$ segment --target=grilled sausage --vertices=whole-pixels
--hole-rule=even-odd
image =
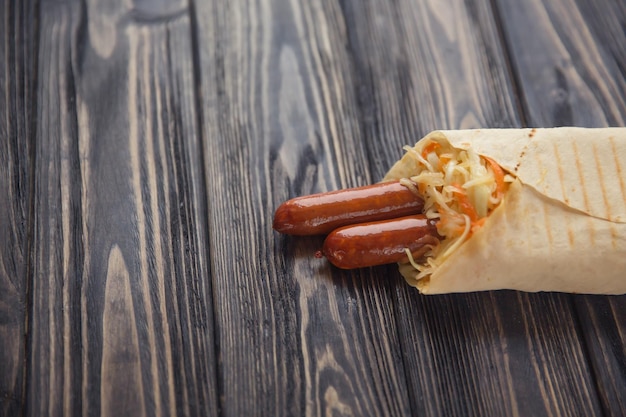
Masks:
[[[424,215],[414,215],[395,219],[365,223],[347,226],[337,229],[328,235],[323,245],[322,254],[335,266],[344,269],[360,268],[398,262],[406,262],[408,258],[406,252],[407,247],[415,259],[421,257],[433,246],[439,244],[439,237],[436,227],[436,221],[427,219]]]
[[[396,181],[355,188],[316,194],[295,198],[284,203],[277,209],[274,218],[273,226],[275,230],[281,233],[293,235],[312,235],[327,234],[340,227],[352,224],[389,219],[420,213],[423,208],[423,201],[405,186]]]

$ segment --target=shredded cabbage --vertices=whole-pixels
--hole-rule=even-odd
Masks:
[[[419,271],[417,279],[430,275],[435,269],[474,233],[481,227],[486,217],[501,203],[506,187],[512,178],[491,160],[480,156],[471,148],[457,149],[448,144],[429,139],[418,143],[415,147],[404,147],[408,154],[414,160],[415,166],[414,175],[400,181],[409,189],[424,199],[424,212],[429,219],[439,219],[437,226],[438,232],[442,237],[441,243],[430,250],[418,261],[409,256],[410,263]]]

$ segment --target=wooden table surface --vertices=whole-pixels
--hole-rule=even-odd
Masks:
[[[312,256],[321,239],[281,237],[272,230],[273,210],[283,201],[294,196],[377,182],[402,152],[401,148],[436,128],[626,125],[626,3],[622,0],[123,0],[0,0],[0,381],[0,416],[159,416],[182,415],[269,416],[626,416],[626,297],[510,292],[506,291],[424,297],[405,284],[394,266],[344,272]]]

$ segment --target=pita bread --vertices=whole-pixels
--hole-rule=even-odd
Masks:
[[[514,178],[499,206],[492,212],[483,225],[442,262],[429,276],[417,279],[417,270],[409,263],[400,265],[400,271],[407,281],[425,294],[511,289],[531,292],[548,291],[594,294],[626,294],[626,128],[591,129],[563,127],[544,129],[494,129],[434,131],[423,139],[447,143],[457,149],[472,149],[480,155],[491,158]],[[392,167],[384,180],[409,178],[416,169],[416,161],[407,154]]]

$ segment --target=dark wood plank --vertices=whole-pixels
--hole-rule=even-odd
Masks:
[[[226,416],[357,415],[410,415],[409,400],[388,282],[375,279],[369,271],[342,274],[312,256],[321,243],[320,239],[294,239],[276,235],[271,228],[272,211],[285,199],[298,195],[371,182],[361,139],[360,120],[352,75],[354,70],[347,48],[346,21],[337,1],[301,2],[275,0],[258,2],[238,1],[211,1],[197,4],[205,135],[205,153],[210,211],[212,261],[216,299],[216,318],[220,349],[221,412]]]
[[[607,297],[577,296],[575,300],[587,346],[589,360],[593,367],[598,391],[606,415],[626,415],[626,399],[623,394],[626,390],[626,304],[623,296],[615,297]]]
[[[18,416],[23,410],[23,395],[26,327],[27,316],[29,215],[31,190],[30,186],[32,165],[31,155],[33,132],[33,104],[35,81],[36,60],[31,52],[36,44],[36,29],[33,17],[36,9],[31,1],[17,2],[5,1],[0,4],[0,196],[0,237],[3,241],[0,245],[0,416]]]
[[[217,414],[211,286],[206,244],[207,222],[190,39],[190,20],[186,2],[111,2],[94,0],[85,2],[45,2],[41,3],[36,158],[32,296],[33,300],[28,363],[27,407],[28,415],[134,415],[139,416],[192,415]]]
[[[567,296],[548,294],[519,294],[508,292],[424,297],[400,284],[397,290],[396,314],[415,415],[598,415],[602,412],[598,399],[592,370],[587,366],[585,348],[578,330],[575,312]],[[438,128],[454,128],[519,126],[523,121],[495,17],[488,1],[400,2],[344,2],[350,21],[352,48],[360,72],[362,110],[368,123],[364,128],[365,142],[370,152],[375,177],[380,178],[393,161],[399,157],[401,146],[412,143],[428,131]],[[389,274],[398,275],[391,268]]]
[[[513,127],[521,125],[517,104],[506,69],[507,63],[500,44],[489,5],[481,2],[466,2],[451,0],[446,2],[405,0],[396,2],[342,2],[357,80],[357,88],[364,133],[363,143],[367,148],[374,181],[379,181],[394,162],[402,156],[402,146],[414,143],[431,130],[448,128]]]
[[[623,29],[626,22],[626,9],[623,2],[611,0],[589,1],[560,0],[546,3],[538,1],[522,2],[498,0],[506,35],[528,115],[528,124],[535,126],[566,125],[599,126],[625,126],[626,120],[626,37]],[[626,415],[626,404],[622,396],[626,389],[626,296],[612,297],[579,296],[573,297],[586,346],[587,358],[593,371],[599,397],[606,415]]]
[[[441,297],[430,297],[410,309],[400,304],[408,313],[423,318],[409,323],[405,335],[408,346],[415,346],[407,354],[407,365],[415,369],[414,390],[430,401],[415,401],[421,415],[438,415],[442,414],[467,415],[601,415],[593,380],[585,360],[584,349],[578,337],[567,296],[535,295],[503,291],[484,294],[453,295]]]
[[[626,13],[623,2],[616,0],[562,0],[545,3],[538,0],[519,2],[512,0],[497,0],[498,8],[502,16],[502,26],[509,48],[509,52],[517,75],[528,125],[539,127],[548,126],[570,125],[591,127],[622,126],[626,125],[626,55],[623,50],[626,39],[623,29]]]

